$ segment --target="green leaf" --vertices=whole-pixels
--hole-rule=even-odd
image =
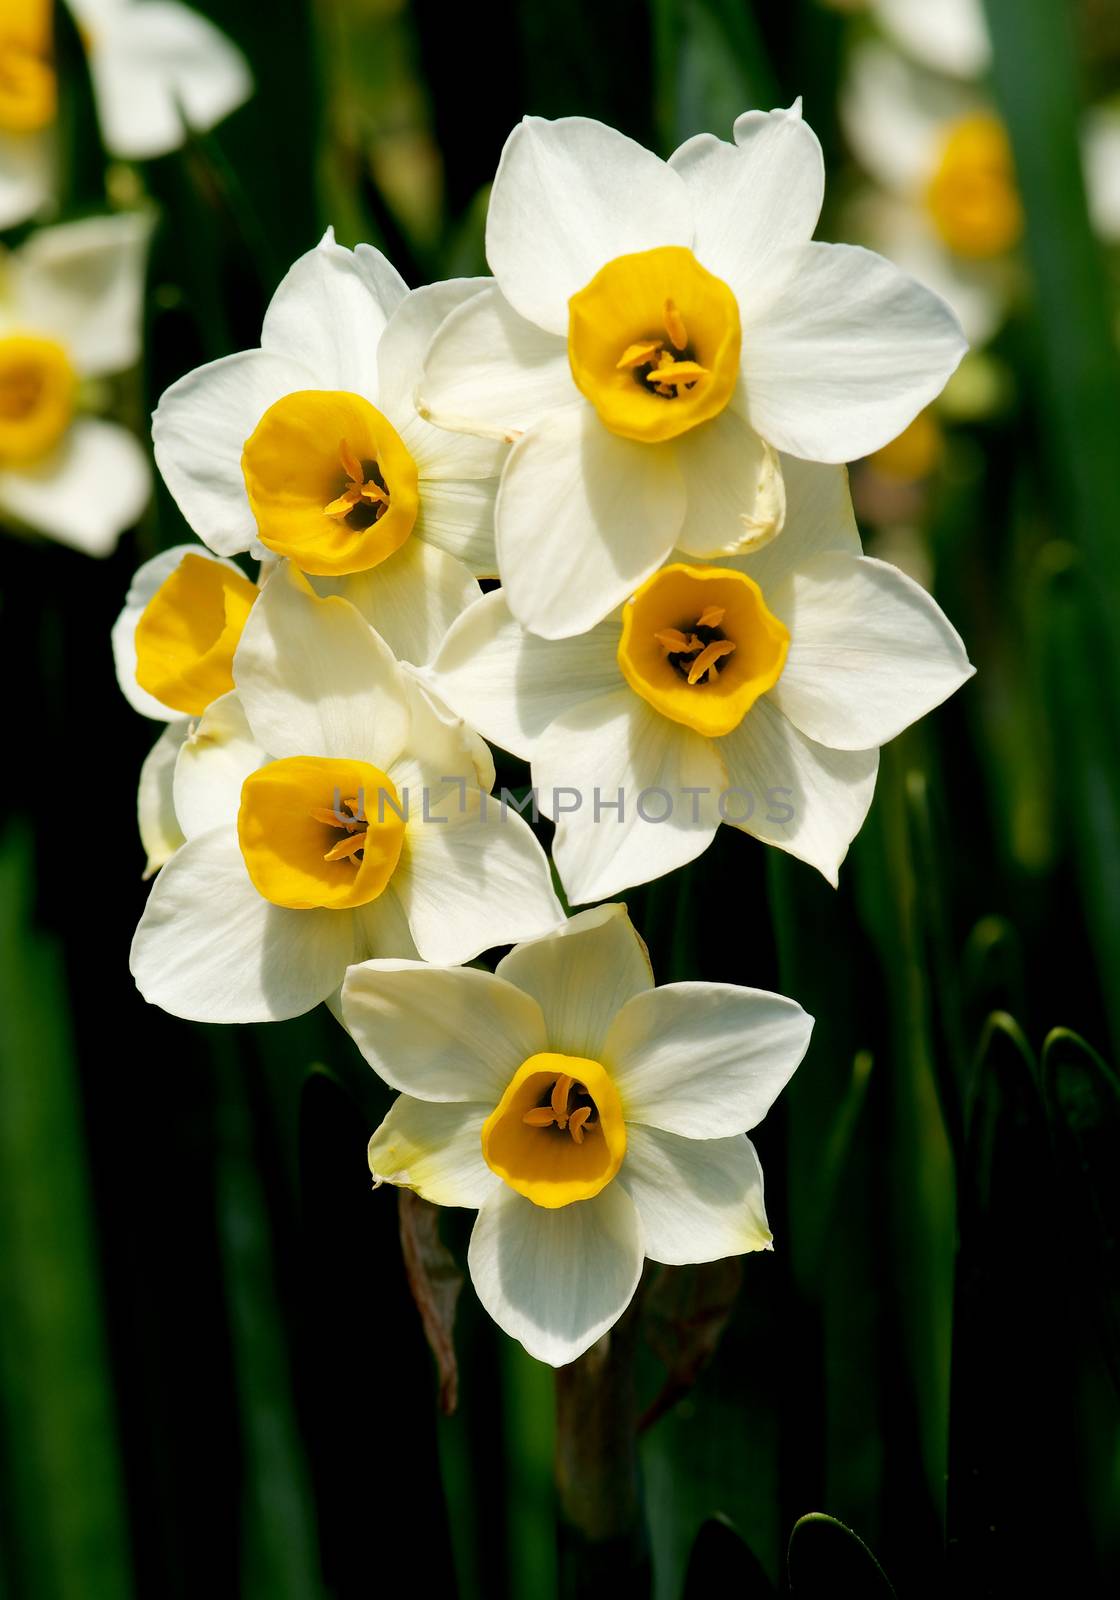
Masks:
[[[726,1595],[731,1600],[769,1600],[777,1595],[777,1591],[756,1557],[728,1519],[724,1517],[712,1517],[701,1526],[690,1554],[682,1600],[709,1600],[716,1594]]]
[[[862,1600],[893,1600],[895,1592],[882,1568],[866,1544],[845,1524],[824,1513],[810,1513],[798,1520],[791,1534],[787,1556],[790,1590],[797,1600],[824,1600],[828,1597],[850,1594]]]

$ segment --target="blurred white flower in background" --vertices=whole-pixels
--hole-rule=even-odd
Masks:
[[[134,367],[140,355],[142,295],[151,218],[139,212],[44,228],[0,262],[0,518],[12,520],[89,554],[106,555],[141,513],[150,495],[150,470],[147,455],[134,435],[120,424],[88,414],[98,398],[92,382]]]
[[[56,114],[57,86],[51,51],[51,0],[5,0],[0,10],[0,228],[12,227],[43,210],[51,194],[53,159],[53,133]]]

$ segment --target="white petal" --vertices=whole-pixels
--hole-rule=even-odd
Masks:
[[[491,973],[468,967],[443,968],[400,960],[367,962],[350,968],[343,986],[342,1007],[344,1022],[367,1062],[390,1086],[426,1101],[478,1101],[493,1111],[516,1071],[528,1057],[550,1048],[539,1003],[511,983]]]
[[[147,0],[141,5],[119,7],[100,17],[89,33],[90,66],[103,138],[111,154],[127,160],[147,160],[181,147],[187,128],[206,132],[247,99],[253,88],[246,60],[226,36],[196,12],[171,0]]]
[[[686,506],[683,480],[671,446],[642,444],[621,438],[603,428],[590,405],[559,412],[533,429],[513,446],[503,475],[496,508],[496,536],[499,569],[511,611],[526,627],[548,639],[584,632],[620,604],[666,559],[681,527]]]
[[[780,532],[787,512],[780,459],[740,415],[730,409],[676,441],[675,453],[685,483],[686,507],[684,522],[677,536],[677,546],[687,554],[711,558],[764,545]]]
[[[552,854],[571,904],[581,904],[616,894],[627,887],[652,880],[695,859],[708,847],[719,825],[718,799],[728,780],[715,743],[657,713],[625,686],[615,695],[586,702],[559,716],[537,742],[532,770],[542,809],[558,821]]]
[[[627,1152],[618,1178],[636,1204],[648,1258],[671,1265],[711,1261],[738,1254],[771,1248],[771,1235],[765,1214],[762,1172],[753,1146],[745,1136],[696,1140],[655,1129],[631,1124],[627,1129]]]
[[[55,148],[54,128],[28,134],[0,134],[0,229],[11,228],[44,210],[52,198]]]
[[[747,299],[765,285],[790,248],[803,245],[811,239],[820,214],[825,182],[823,155],[817,137],[801,118],[780,111],[747,113],[736,121],[734,145],[704,133],[691,138],[670,157],[670,165],[683,176],[697,220],[693,250],[703,266],[730,285],[739,297]]]
[[[409,794],[410,811],[404,851],[392,882],[405,910],[418,951],[424,960],[445,965],[468,962],[487,949],[540,935],[563,921],[563,912],[553,890],[547,858],[526,822],[465,782],[455,785],[427,787],[421,795]]]
[[[176,815],[173,796],[173,780],[177,756],[191,724],[184,718],[165,727],[142,764],[138,792],[138,823],[140,836],[147,858],[143,878],[148,879],[167,862],[185,840]]]
[[[479,1299],[494,1321],[538,1360],[559,1367],[576,1359],[617,1321],[633,1296],[643,1267],[643,1248],[637,1212],[621,1184],[613,1182],[594,1198],[556,1209],[542,1208],[502,1184],[481,1207],[467,1254],[471,1275]]]
[[[270,576],[245,625],[234,659],[234,677],[254,738],[275,757],[311,755],[371,762],[385,772],[400,753],[408,732],[408,708],[400,671],[388,646],[350,603],[337,597],[318,599],[296,569],[285,562]]]
[[[139,686],[136,680],[135,629],[150,600],[187,554],[215,561],[241,574],[236,564],[214,556],[207,549],[196,544],[185,544],[168,548],[141,565],[132,579],[124,605],[112,628],[112,645],[117,681],[126,699],[142,715],[166,722],[182,719],[182,713],[165,705]]]
[[[77,370],[84,376],[99,376],[131,368],[140,358],[143,291],[153,215],[135,212],[92,218],[36,231],[13,256],[11,293],[19,316],[26,329],[46,334],[62,343]]]
[[[172,1014],[190,1020],[228,1023],[279,1020],[305,1013],[325,998],[340,982],[352,952],[353,936],[350,913],[325,910],[294,911],[270,905],[254,888],[245,869],[234,830],[222,828],[187,841],[158,874],[134,938],[130,968],[143,997]]]
[[[591,1059],[600,1059],[613,1019],[628,1001],[653,989],[654,980],[645,946],[622,904],[609,904],[576,914],[550,935],[516,947],[497,965],[497,975],[537,1001],[543,1015],[550,1050]]]
[[[632,999],[618,1014],[604,1044],[605,1062],[619,1093],[627,1123],[642,1123],[693,1139],[720,1139],[745,1132],[760,1122],[805,1055],[814,1021],[795,1001],[771,992],[722,983],[686,982],[659,987]]]
[[[1093,224],[1101,238],[1111,242],[1120,238],[1120,107],[1110,105],[1091,109],[1085,115],[1082,132],[1082,147],[1087,193]]]
[[[274,294],[264,318],[260,345],[264,350],[297,363],[314,376],[313,388],[354,392],[377,404],[379,396],[378,343],[392,314],[408,292],[403,280],[381,252],[363,243],[352,251],[337,245],[330,228],[317,247],[301,256],[291,267]]]
[[[367,571],[335,579],[316,577],[310,580],[315,591],[322,596],[337,595],[350,602],[381,636],[398,660],[421,664],[432,658],[452,623],[481,594],[478,585],[462,562],[414,536],[385,561]]]
[[[786,666],[771,695],[772,703],[805,735],[835,749],[860,751],[884,744],[953,693],[973,674],[962,640],[930,595],[896,568],[865,557],[832,554],[819,556],[797,571],[780,590],[768,593],[768,603],[790,628],[791,642]]]
[[[402,1095],[394,1104],[369,1142],[368,1159],[374,1178],[413,1190],[432,1204],[479,1208],[502,1181],[487,1166],[481,1153],[481,1126],[492,1107],[467,1104],[436,1104]]]
[[[468,787],[491,791],[495,778],[493,756],[484,740],[441,699],[428,678],[405,663],[402,667],[402,678],[409,710],[410,724],[407,750],[393,766],[393,771],[420,796],[425,785],[433,791],[441,785],[462,780]]]
[[[758,701],[734,732],[717,742],[732,785],[725,800],[726,821],[816,867],[835,888],[840,866],[871,805],[878,767],[878,749],[851,751],[830,749],[807,738],[765,697]]]
[[[924,190],[935,171],[946,134],[953,123],[977,109],[977,97],[956,85],[918,70],[882,42],[861,42],[851,53],[837,103],[846,138],[861,165],[872,178],[916,207],[924,205]]]
[[[432,480],[420,477],[420,506],[413,537],[436,547],[478,576],[497,577],[497,560],[494,535],[494,511],[498,485],[498,478]]]
[[[151,476],[148,458],[136,437],[118,424],[93,418],[79,418],[69,429],[59,446],[48,456],[28,467],[0,471],[0,509],[60,543],[94,556],[107,556],[115,547],[121,533],[136,523],[150,498]]]
[[[941,390],[968,348],[954,314],[943,301],[877,255],[855,246],[814,243],[797,252],[791,275],[776,297],[751,312],[744,326],[744,364],[752,424],[775,447],[810,460],[836,462],[858,458],[890,442]]]
[[[379,390],[382,409],[390,416],[397,412],[407,414],[414,409],[415,395],[427,349],[441,324],[451,312],[493,285],[489,277],[451,279],[407,292],[394,308],[378,345]]]
[[[426,355],[416,398],[421,413],[444,427],[469,431],[509,441],[555,411],[580,403],[581,398],[572,378],[565,339],[543,330],[517,313],[497,288],[491,286],[452,312],[434,335]]]
[[[878,19],[900,45],[926,66],[964,78],[975,78],[985,73],[990,63],[991,47],[981,0],[908,0],[875,0],[874,10]]]
[[[257,527],[247,499],[241,465],[242,449],[266,410],[283,395],[315,385],[311,375],[286,357],[253,349],[222,358],[189,372],[165,391],[153,416],[152,433],[156,460],[164,480],[190,526],[215,551],[228,556],[251,548],[257,537]]]
[[[365,906],[356,908],[353,914],[354,926],[354,952],[351,959],[355,963],[367,960],[414,960],[419,959],[403,908],[391,884],[376,899]],[[335,1012],[341,1022],[340,1010],[336,1005]]]
[[[820,554],[836,551],[858,556],[863,553],[850,495],[846,467],[809,462],[785,455],[781,461],[786,510],[782,533],[763,548],[720,559],[722,563],[752,576],[766,596],[785,579]]]
[[[618,691],[622,681],[617,662],[619,623],[611,620],[565,640],[545,640],[531,634],[511,617],[504,593],[496,589],[472,604],[450,628],[431,667],[430,678],[437,692],[472,726],[500,746],[528,760],[538,739],[555,717],[581,702]]]
[[[217,827],[230,827],[235,823],[240,805],[242,789],[245,779],[268,759],[262,748],[254,741],[240,700],[235,691],[216,698],[197,722],[189,725],[191,731],[180,751],[174,777],[174,803],[179,822],[188,839]]]
[[[506,297],[523,316],[554,333],[567,335],[569,298],[588,283],[602,265],[618,256],[665,245],[692,245],[693,217],[688,193],[679,176],[656,156],[615,130],[588,118],[570,117],[552,121],[527,116],[506,141],[490,197],[486,233],[487,261]]]

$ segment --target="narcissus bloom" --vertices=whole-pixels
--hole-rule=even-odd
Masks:
[[[252,78],[242,53],[209,20],[177,0],[68,0],[87,52],[103,142],[111,155],[127,160],[149,160],[181,147],[190,132],[207,132],[243,103],[252,92]]]
[[[332,995],[350,963],[369,955],[403,955],[444,962],[468,961],[489,947],[546,932],[561,919],[545,856],[525,822],[482,799],[495,774],[483,742],[442,710],[348,601],[317,598],[297,571],[287,563],[272,575],[243,625],[232,669],[237,690],[215,699],[182,744],[175,761],[174,809],[184,842],[159,873],[133,942],[132,971],[145,998],[187,1019],[231,1022],[274,1020],[299,1014]]]
[[[635,1292],[645,1258],[668,1264],[706,1261],[771,1247],[759,1162],[746,1133],[760,1121],[805,1054],[813,1021],[795,1002],[772,993],[723,984],[691,982],[655,988],[645,948],[621,905],[606,905],[575,916],[554,934],[512,950],[493,973],[377,959],[351,968],[342,990],[342,1017],[366,1059],[401,1095],[369,1143],[369,1163],[375,1179],[407,1187],[436,1204],[479,1208],[468,1255],[477,1295],[496,1322],[538,1359],[558,1366],[574,1360],[617,1321]]]
[[[525,120],[507,141],[490,199],[486,251],[496,282],[451,313],[431,343],[421,384],[421,409],[444,426],[514,440],[495,509],[499,566],[511,610],[527,627],[548,638],[576,634],[603,618],[676,549],[706,559],[759,547],[781,528],[785,504],[777,450],[829,463],[854,459],[888,442],[942,387],[966,348],[954,315],[940,299],[867,250],[812,241],[824,191],[820,144],[795,109],[740,116],[731,145],[705,133],[689,140],[666,163],[612,129],[587,119]]]
[[[324,590],[336,590],[354,602],[404,659],[424,661],[475,589],[470,573],[494,573],[493,502],[503,449],[492,441],[456,437],[419,419],[412,399],[424,349],[445,313],[478,290],[481,280],[459,280],[409,292],[391,264],[373,247],[340,248],[329,230],[319,246],[296,261],[274,296],[264,320],[261,348],[219,359],[179,380],[163,395],[152,423],[157,463],[189,523],[214,552],[227,556],[252,549],[290,558]]]
[[[931,596],[895,568],[863,556],[843,469],[784,459],[788,515],[782,536],[761,550],[702,565],[682,556],[652,575],[617,613],[580,636],[554,642],[536,637],[514,620],[504,589],[493,592],[468,609],[450,631],[430,673],[436,692],[486,738],[530,761],[540,808],[556,818],[553,857],[572,903],[588,902],[661,875],[698,857],[724,821],[817,867],[831,883],[871,804],[881,746],[957,689],[973,672],[960,639]]]
[[[130,368],[139,357],[141,300],[150,220],[141,214],[121,214],[40,230],[4,261],[0,300],[0,514],[92,555],[106,555],[142,511],[151,490],[147,458],[135,437],[120,425],[85,414],[96,396],[87,382]]]

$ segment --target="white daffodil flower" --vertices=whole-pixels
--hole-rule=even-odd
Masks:
[[[148,160],[180,148],[191,132],[207,132],[246,101],[254,84],[245,58],[226,36],[202,15],[175,0],[68,0],[87,53],[101,133],[109,154],[124,160]]]
[[[504,591],[494,591],[468,609],[450,631],[430,673],[437,695],[493,742],[531,761],[538,806],[557,821],[553,858],[572,903],[587,903],[664,874],[700,856],[724,821],[815,866],[831,883],[870,806],[881,746],[956,690],[973,672],[960,639],[931,596],[895,568],[863,556],[843,469],[785,459],[788,516],[782,537],[757,552],[700,565],[682,557],[652,575],[618,613],[578,637],[545,641],[516,623]]]
[[[494,574],[493,507],[503,449],[493,442],[448,434],[419,418],[412,399],[424,351],[441,319],[487,280],[457,280],[410,292],[386,258],[370,246],[342,249],[329,229],[319,246],[298,259],[277,290],[265,316],[260,348],[218,359],[175,382],[160,400],[152,425],[156,459],[168,486],[195,532],[220,556],[262,548],[290,559],[312,578],[319,593],[337,592],[354,603],[403,660],[428,660],[453,619],[479,592],[471,574]]]
[[[0,12],[0,229],[10,228],[43,211],[51,198],[54,163],[54,135],[57,107],[57,83],[53,60],[51,23],[53,0],[5,0]]]
[[[984,344],[1002,324],[1015,283],[1011,257],[1022,236],[1023,216],[1008,137],[982,88],[925,73],[884,43],[870,42],[853,49],[839,99],[840,118],[851,148],[879,189],[852,206],[852,220],[862,237],[908,271],[921,276],[953,306],[972,345]]]
[[[369,1143],[369,1163],[375,1179],[411,1188],[433,1203],[479,1209],[469,1248],[470,1272],[479,1298],[494,1320],[536,1358],[558,1367],[575,1359],[618,1320],[637,1287],[644,1259],[670,1264],[702,1262],[772,1247],[757,1156],[746,1132],[760,1121],[805,1055],[813,1020],[795,1002],[772,993],[725,984],[690,982],[655,988],[646,950],[620,904],[579,913],[553,934],[516,948],[491,973],[379,959],[351,968],[342,990],[343,1019],[366,1059],[401,1095]]]
[[[131,368],[139,358],[142,295],[150,219],[134,213],[94,218],[38,231],[0,264],[0,514],[90,555],[105,555],[113,549],[121,532],[136,520],[151,494],[149,462],[138,440],[123,426],[82,413],[90,392],[82,384]]]
[[[551,638],[576,634],[601,620],[676,549],[705,559],[758,547],[779,532],[785,508],[777,451],[835,463],[864,455],[894,437],[941,389],[966,348],[954,315],[942,301],[879,257],[857,247],[812,241],[825,187],[821,147],[797,108],[744,114],[735,124],[733,145],[706,134],[688,140],[666,163],[611,128],[587,119],[525,120],[507,140],[489,203],[486,254],[497,281],[451,314],[431,342],[421,383],[421,409],[441,425],[514,440],[495,509],[499,566],[511,610],[532,631]]]
[[[277,1020],[306,1011],[335,992],[349,963],[371,955],[413,957],[449,963],[471,960],[486,948],[546,932],[562,919],[544,854],[524,820],[485,798],[495,774],[484,743],[441,710],[353,606],[340,598],[318,599],[296,569],[287,563],[270,577],[244,624],[234,660],[236,690],[212,702],[178,752],[174,781],[174,817],[185,838],[157,877],[132,945],[132,971],[144,998],[188,1019],[230,1022]]]

